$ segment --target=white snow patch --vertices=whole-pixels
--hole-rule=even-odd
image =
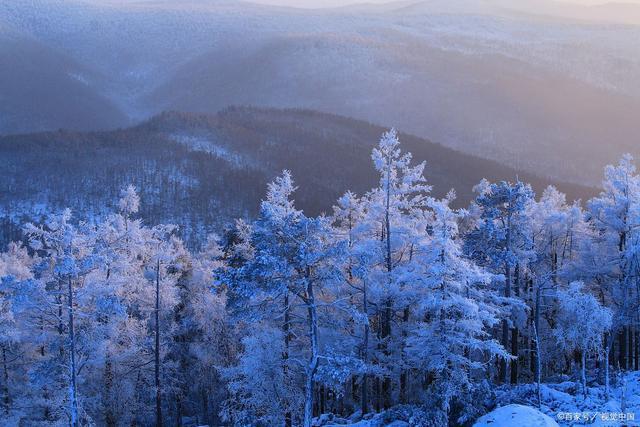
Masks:
[[[217,144],[212,140],[205,137],[180,134],[174,134],[169,137],[179,143],[187,146],[194,151],[201,151],[206,152],[230,163],[234,166],[239,167],[245,163],[242,156],[229,150],[229,149],[221,145]]]
[[[535,409],[527,406],[516,404],[511,404],[496,409],[478,419],[473,427],[510,427],[514,426],[525,427],[559,427],[558,423],[550,417]]]
[[[69,77],[81,83],[86,86],[89,86],[89,82],[87,78],[83,75],[79,73],[68,73]]]

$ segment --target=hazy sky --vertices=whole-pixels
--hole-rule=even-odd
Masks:
[[[238,0],[253,3],[310,8],[333,7],[357,4],[380,4],[397,2],[399,0]],[[640,4],[640,0],[541,0],[546,3],[552,2],[580,4],[581,5],[597,5],[609,3],[619,3]],[[153,2],[158,0],[83,0],[83,1],[99,3],[130,3]],[[514,4],[521,3],[527,4],[530,6],[540,0],[512,0]],[[177,5],[184,0],[173,0]],[[208,0],[214,2],[217,0]],[[173,1],[171,0],[164,0],[165,1]],[[417,2],[421,0],[414,0]]]
[[[353,4],[364,3],[389,3],[392,1],[386,0],[253,0],[253,2],[259,3],[280,5],[304,7],[330,7]],[[607,0],[565,0],[563,1],[586,5],[590,5],[607,3]],[[640,0],[616,0],[616,2],[627,3],[633,3],[640,4]]]

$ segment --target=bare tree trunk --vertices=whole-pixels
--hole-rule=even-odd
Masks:
[[[536,353],[536,387],[538,404],[538,408],[542,407],[541,406],[541,356],[540,351],[539,336],[537,327],[534,323],[534,334]]]
[[[156,268],[155,313],[155,376],[156,400],[156,427],[162,427],[162,394],[160,378],[160,327],[159,322],[160,300],[160,261],[158,258]]]
[[[382,380],[382,405],[384,409],[388,409],[391,405],[391,380],[390,376],[384,376]],[[392,308],[392,304],[391,299],[387,299],[385,306],[383,318],[384,322],[383,338],[388,338],[391,334],[391,326]],[[386,355],[389,355],[388,340],[384,346]]]
[[[618,336],[619,342],[619,365],[622,370],[627,370],[627,348],[626,350],[627,344],[627,327],[623,326]]]
[[[511,360],[510,367],[510,382],[514,385],[518,383],[518,358],[519,350],[518,346],[519,336],[519,331],[517,327],[513,327],[511,331],[512,331],[511,344],[511,352],[515,358]]]
[[[507,260],[505,263],[505,297],[511,297],[511,266]],[[507,251],[511,250],[511,226],[512,220],[511,215],[511,201],[509,201],[509,205],[508,207],[509,211],[507,219],[506,242],[506,249]],[[506,317],[502,322],[502,345],[506,351],[509,347],[509,329]],[[507,361],[503,358],[500,365],[500,382],[504,384],[507,382]]]
[[[369,331],[367,291],[367,284],[365,279],[363,282],[363,311],[366,317],[366,321],[364,325],[363,350],[363,361],[366,369],[368,369],[369,355],[368,349],[369,345]],[[368,374],[366,370],[365,371],[362,376],[361,405],[362,416],[369,412],[368,403]]]
[[[287,380],[288,372],[288,367],[289,349],[290,335],[289,331],[290,325],[290,314],[289,295],[287,290],[284,297],[284,323],[283,327],[284,339],[284,351],[282,356],[283,362],[283,371],[285,380]],[[288,401],[286,402],[287,408],[285,414],[285,427],[292,427],[292,415],[288,407]]]
[[[62,335],[64,331],[63,320],[63,281],[58,279],[58,294],[56,297],[56,303],[58,307],[58,335]],[[64,350],[62,346],[60,348],[60,355],[62,356]]]
[[[49,392],[47,386],[43,386],[43,391],[42,396],[45,403],[43,414],[45,420],[51,421],[51,412],[49,404],[48,405],[49,399]],[[41,344],[40,349],[40,354],[43,358],[45,355],[45,346]],[[40,319],[41,324],[40,327],[41,332],[44,331],[44,322],[41,316]],[[61,315],[59,318],[61,319]]]
[[[518,382],[519,344],[519,331],[518,327],[514,325],[512,329],[511,348],[511,352],[515,357],[515,359],[511,361],[510,369],[511,379],[510,377],[511,384],[517,384]],[[518,298],[520,295],[520,269],[519,264],[516,264],[514,275],[513,291]]]
[[[541,355],[540,355],[539,334],[541,310],[541,293],[542,291],[539,286],[536,290],[535,310],[534,319],[534,329],[536,336],[536,343],[534,355],[535,359],[535,375],[538,379],[541,375],[540,368],[541,364],[539,358],[540,360]]]
[[[176,395],[176,411],[177,421],[176,426],[179,427],[183,427],[182,418],[182,400],[180,394],[180,390]]]
[[[77,398],[76,375],[75,344],[74,318],[73,295],[72,281],[70,276],[68,279],[68,323],[70,346],[70,384],[69,389],[71,408],[70,407],[71,423],[70,423],[72,427],[78,427],[78,407]]]
[[[391,236],[390,219],[390,198],[391,194],[390,183],[390,175],[391,165],[389,160],[387,167],[386,194],[385,217],[386,239],[386,267],[389,274],[392,270]],[[387,299],[385,306],[385,310],[383,318],[384,322],[382,337],[383,338],[389,337],[391,333],[391,321],[392,303],[390,299]],[[382,385],[383,401],[383,406],[386,408],[390,406],[391,380],[389,377],[384,377]],[[388,354],[388,350],[385,344],[385,353]]]
[[[509,348],[509,331],[508,322],[506,318],[502,320],[502,345],[505,349],[505,350]],[[505,286],[505,297],[511,297],[511,271],[510,267],[506,264],[505,269],[506,274],[505,275],[506,279]],[[504,384],[507,382],[507,360],[503,358],[500,361],[500,382]]]
[[[311,353],[307,370],[307,375],[305,387],[304,424],[303,422],[304,427],[311,427],[313,415],[314,392],[315,376],[319,362],[318,334],[317,323],[317,315],[314,296],[313,284],[309,277],[309,273],[307,270],[307,291],[306,300],[308,314],[309,330],[309,336],[311,343]]]
[[[616,358],[615,354],[616,351],[615,334],[612,330],[610,333],[609,331],[609,355],[610,367],[614,367],[615,369],[616,363]]]
[[[634,350],[633,369],[637,371],[638,370],[638,366],[640,363],[639,359],[638,361],[638,356],[640,356],[639,352],[640,348],[638,346],[638,340],[640,340],[640,334],[636,328],[636,331],[634,332],[635,336],[634,345]]]
[[[585,400],[587,397],[587,393],[586,372],[586,351],[584,348],[581,353],[581,379],[582,383],[583,393]]]
[[[536,353],[537,353],[536,349],[535,338],[530,338],[528,344],[529,349],[528,347],[529,356],[528,363],[530,371],[532,375],[532,378],[535,378],[536,372]],[[535,322],[531,319],[531,326]]]
[[[325,413],[327,406],[327,395],[325,387],[321,384],[317,393],[319,397],[319,401],[317,403],[318,410],[316,414],[317,415],[319,415]]]
[[[113,367],[110,356],[108,350],[107,352],[105,364],[104,383],[105,390],[103,402],[105,413],[105,424],[109,427],[115,427],[117,423],[116,422],[116,418],[112,406],[113,402],[112,397],[113,375]]]
[[[604,354],[605,352],[604,370],[605,368],[605,396],[608,401],[610,394],[610,363],[611,341],[610,333],[605,331],[604,339],[605,349]]]
[[[633,361],[634,355],[634,348],[633,343],[634,333],[633,326],[630,326],[627,328],[628,332],[627,331],[628,339],[628,348],[627,346],[628,354],[627,360],[628,370],[632,370],[634,366],[634,359]]]
[[[408,392],[409,373],[407,369],[403,367],[401,370],[400,381],[400,404],[406,404],[408,400],[407,392]],[[404,355],[404,342],[406,341],[407,333],[407,324],[409,320],[409,308],[405,307],[403,314],[403,329],[402,352]]]
[[[386,263],[387,271],[391,272],[392,268],[391,251],[391,239],[390,216],[390,198],[391,194],[390,185],[390,163],[387,169],[387,180],[385,214],[386,242]]]
[[[136,426],[140,424],[140,420],[141,418],[140,414],[142,405],[142,379],[141,372],[139,369],[137,373],[136,382],[134,388],[134,404],[132,408],[130,408],[130,412],[132,416],[132,421],[131,425]]]
[[[10,410],[11,402],[9,387],[9,375],[7,363],[6,348],[5,344],[2,347],[3,377],[3,392],[4,396],[3,401],[6,415],[8,415]]]
[[[382,409],[381,398],[381,381],[379,376],[376,376],[375,379],[374,389],[375,391],[374,401],[375,405],[375,411],[379,413]]]

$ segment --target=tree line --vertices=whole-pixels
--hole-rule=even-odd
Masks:
[[[467,425],[486,411],[486,397],[499,384],[537,383],[573,377],[586,396],[590,382],[604,383],[607,394],[615,371],[638,370],[640,342],[639,318],[640,180],[630,155],[605,169],[602,193],[585,203],[568,203],[564,194],[549,186],[538,199],[524,182],[481,182],[474,188],[476,199],[465,209],[452,209],[455,192],[436,198],[424,176],[425,163],[414,163],[410,153],[403,153],[395,130],[384,133],[371,157],[380,183],[362,196],[347,192],[337,201],[331,215],[308,216],[296,207],[294,177],[286,170],[270,184],[255,221],[238,220],[219,236],[211,235],[198,253],[187,250],[174,225],[147,226],[139,217],[140,199],[133,185],[122,190],[117,211],[98,223],[75,220],[70,210],[49,215],[42,223],[24,225],[24,241],[12,243],[0,257],[0,345],[2,418],[27,425],[181,425],[185,424],[311,426],[313,418],[326,413],[360,418],[392,408],[413,407],[415,425]]]

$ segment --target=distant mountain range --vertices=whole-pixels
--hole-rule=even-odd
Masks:
[[[214,115],[170,112],[161,114],[135,127],[107,132],[89,132],[59,131],[0,137],[0,172],[4,178],[0,183],[0,216],[2,223],[0,241],[5,243],[17,237],[19,232],[15,225],[29,220],[40,221],[45,213],[71,207],[79,219],[91,220],[114,210],[120,189],[132,183],[140,190],[142,202],[141,217],[148,223],[168,222],[181,225],[184,237],[195,246],[208,232],[219,231],[234,218],[251,218],[256,214],[269,182],[284,169],[290,169],[299,187],[295,199],[308,214],[329,213],[337,198],[349,188],[360,195],[377,185],[378,179],[371,160],[371,151],[385,129],[360,121],[313,111],[246,108],[231,108]],[[442,196],[454,187],[458,195],[457,206],[466,206],[473,196],[472,187],[485,177],[491,180],[514,180],[518,177],[532,183],[537,192],[553,182],[572,199],[591,197],[596,191],[587,187],[548,180],[503,166],[499,163],[472,156],[414,136],[401,134],[402,149],[413,153],[415,162],[427,160],[426,176],[434,188],[433,195]]]
[[[214,113],[231,105],[255,105],[272,108],[305,108],[343,115],[401,129],[467,153],[505,163],[517,169],[561,180],[598,185],[603,165],[617,160],[625,151],[640,155],[638,144],[640,100],[640,26],[632,25],[635,5],[587,7],[544,0],[451,0],[407,1],[389,5],[364,5],[328,10],[306,10],[250,4],[242,1],[155,1],[4,0],[0,4],[0,135],[66,128],[85,131],[129,126],[166,110]]]

